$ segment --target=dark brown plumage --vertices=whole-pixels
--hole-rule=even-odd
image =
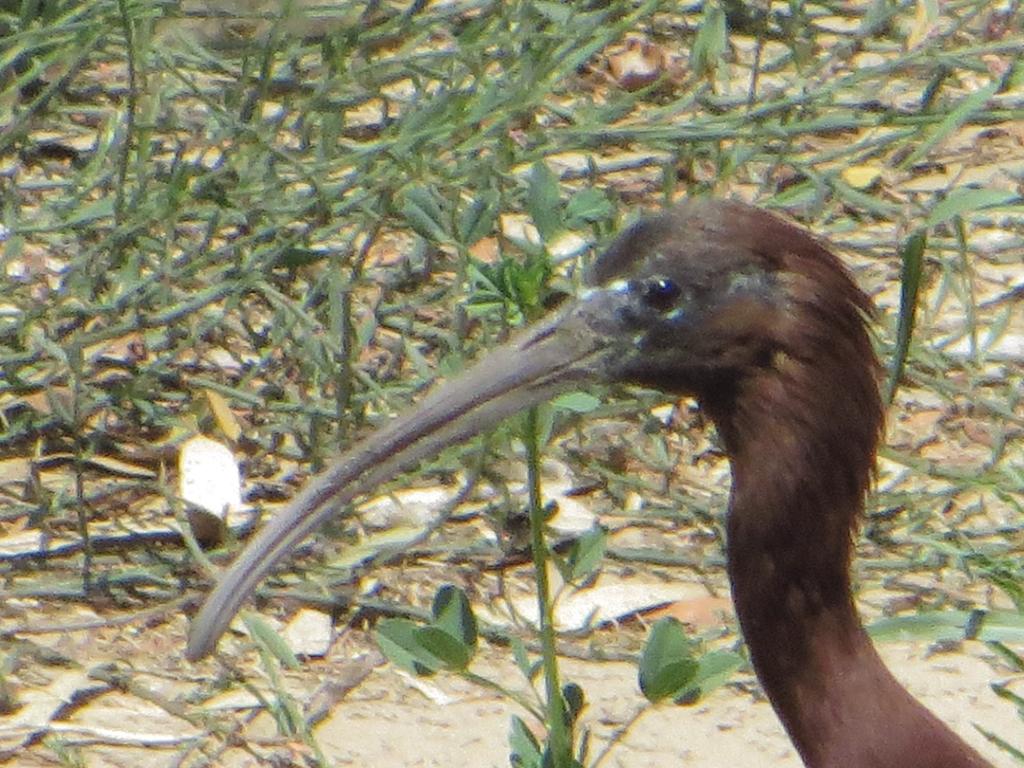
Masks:
[[[206,655],[260,577],[340,505],[449,444],[489,427],[512,412],[593,379],[634,383],[695,396],[716,424],[732,462],[733,482],[728,521],[728,568],[737,612],[758,677],[807,766],[816,768],[980,768],[989,764],[904,690],[885,668],[862,627],[854,607],[849,574],[851,539],[861,515],[884,417],[876,383],[877,367],[865,323],[872,306],[834,255],[804,231],[758,209],[736,203],[696,200],[630,226],[593,265],[580,298],[550,321],[539,324],[430,395],[416,409],[379,431],[318,477],[254,539],[215,590],[194,622],[187,653],[191,659]]]

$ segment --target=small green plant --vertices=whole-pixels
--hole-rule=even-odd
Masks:
[[[86,762],[81,753],[77,748],[69,744],[59,736],[52,735],[46,737],[43,741],[45,747],[50,750],[54,759],[58,765],[68,768],[85,768]]]
[[[969,558],[973,567],[977,569],[985,579],[994,585],[1011,599],[1018,613],[1017,618],[1024,619],[1024,566],[1017,556],[992,556],[973,554]],[[1024,637],[1024,621],[1012,623],[1012,617],[1007,617],[1009,626],[989,639],[987,644],[1018,678],[1024,673],[1024,658],[1008,644],[1020,643]],[[1019,763],[1024,765],[1024,747],[1018,739],[1011,740],[979,725],[978,729],[988,739],[1014,758]],[[1016,708],[1019,717],[1024,723],[1024,697],[1005,682],[992,683],[993,692]]]
[[[467,669],[477,649],[478,640],[477,621],[465,593],[453,585],[445,585],[438,590],[432,604],[432,620],[426,624],[420,624],[404,618],[391,618],[381,621],[376,628],[375,636],[381,649],[392,663],[415,674],[428,675],[443,669],[459,673]]]
[[[638,678],[640,689],[649,701],[656,703],[669,699],[679,704],[691,704],[722,684],[744,663],[743,656],[727,651],[716,651],[697,656],[693,641],[688,638],[682,625],[674,618],[663,618],[653,626],[644,647],[640,660]]]
[[[594,409],[600,400],[588,393],[570,393],[547,405],[534,408],[512,422],[514,432],[525,447],[529,494],[530,541],[537,595],[540,659],[535,661],[520,638],[508,638],[518,669],[535,696],[528,700],[469,670],[479,641],[477,621],[466,595],[453,585],[445,585],[435,594],[429,622],[419,623],[399,617],[380,621],[375,634],[380,649],[393,663],[415,674],[455,673],[515,697],[543,727],[546,737],[540,741],[522,718],[513,715],[509,734],[510,760],[514,768],[578,768],[587,764],[590,734],[576,727],[586,701],[585,691],[572,681],[563,684],[558,661],[554,613],[555,599],[548,580],[548,562],[553,563],[566,583],[579,583],[598,571],[607,546],[607,533],[598,526],[578,537],[564,554],[555,553],[547,540],[540,474],[541,454],[552,435],[557,412],[585,413]],[[615,211],[604,194],[586,187],[563,204],[557,179],[544,162],[534,163],[528,181],[525,205],[542,243],[518,242],[520,257],[503,252],[495,262],[468,260],[469,311],[478,314],[498,313],[507,325],[523,325],[543,312],[553,270],[547,245],[569,230],[605,223]],[[698,658],[680,623],[667,619],[655,624],[640,659],[639,678],[641,691],[654,704],[668,698],[680,703],[693,702],[704,692],[726,680],[742,661],[732,653],[711,654]],[[439,242],[449,242],[455,232],[464,244],[493,225],[496,212],[487,200],[475,203],[454,218],[435,191],[419,186],[406,194],[403,212],[416,231]],[[467,223],[450,226],[454,219]]]
[[[979,731],[988,739],[1014,758],[1019,764],[1024,764],[1024,749],[1017,738],[1015,743],[988,729],[978,726]],[[991,641],[989,645],[1013,671],[1018,677],[1024,673],[1024,658],[1003,642]],[[1024,696],[1012,690],[1007,683],[993,683],[992,688],[996,694],[1016,707],[1018,716],[1024,723]]]

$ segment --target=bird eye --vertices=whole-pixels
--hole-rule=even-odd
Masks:
[[[680,295],[681,290],[675,282],[666,278],[652,278],[642,282],[640,287],[643,300],[648,306],[660,312],[666,311],[672,308]]]

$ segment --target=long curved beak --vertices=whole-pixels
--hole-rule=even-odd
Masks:
[[[185,657],[195,661],[211,653],[229,623],[260,580],[297,545],[345,505],[447,447],[493,427],[507,417],[589,380],[609,378],[616,361],[631,343],[630,333],[623,340],[618,320],[630,298],[622,286],[590,289],[555,317],[530,327],[512,341],[494,350],[459,376],[430,392],[423,401],[353,447],[331,466],[312,479],[289,505],[260,530],[219,581],[192,622]]]

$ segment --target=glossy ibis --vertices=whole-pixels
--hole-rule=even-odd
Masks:
[[[727,527],[728,569],[736,611],[759,679],[806,765],[816,768],[968,768],[989,764],[901,687],[883,664],[859,620],[852,597],[849,571],[852,538],[861,516],[884,418],[877,385],[878,368],[865,323],[872,306],[836,257],[810,234],[757,208],[733,202],[697,200],[633,224],[591,265],[582,294],[553,317],[529,328],[359,444],[308,484],[292,503],[259,532],[220,581],[194,620],[186,654],[193,660],[207,655],[258,580],[342,505],[448,445],[489,428],[512,413],[593,380],[633,383],[695,397],[716,425],[731,462],[732,487]]]

